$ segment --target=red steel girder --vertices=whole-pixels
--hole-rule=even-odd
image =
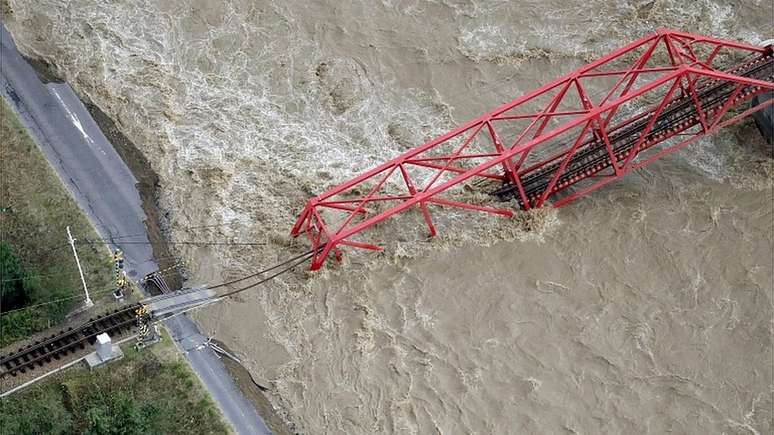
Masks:
[[[381,250],[374,244],[353,239],[368,228],[417,206],[432,236],[437,232],[429,206],[453,207],[511,217],[515,211],[501,202],[490,205],[469,202],[460,197],[461,188],[470,180],[499,182],[511,187],[517,203],[524,209],[544,206],[556,194],[577,183],[585,184],[549,203],[558,207],[648,164],[771,104],[773,99],[739,113],[733,112],[755,95],[774,89],[772,46],[762,47],[670,30],[659,30],[504,105],[327,191],[307,201],[291,232],[292,236],[307,235],[314,253],[310,269],[319,269],[332,251],[340,258],[339,246]],[[718,66],[720,57],[732,65]]]

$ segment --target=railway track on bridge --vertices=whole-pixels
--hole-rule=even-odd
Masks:
[[[647,132],[645,140],[635,154],[639,154],[651,147],[694,127],[701,126],[701,120],[695,102],[688,93],[671,101],[656,118],[653,128]],[[591,177],[611,167],[613,163],[603,139],[596,136],[595,140],[584,143],[570,161],[553,187],[552,192],[561,190],[586,178]],[[721,108],[735,92],[734,103],[747,99],[757,90],[754,86],[746,86],[738,93],[733,83],[703,78],[696,83],[697,98],[702,108],[702,114],[705,120]],[[617,161],[624,161],[644,132],[654,116],[654,110],[650,109],[635,116],[608,130],[608,137]],[[559,154],[524,170],[519,173],[527,198],[531,203],[541,197],[560,167],[564,154]],[[729,73],[765,81],[774,81],[774,57],[770,54],[755,58],[726,70]],[[521,208],[526,208],[514,184],[507,182],[491,193],[504,200],[514,198]]]
[[[132,304],[95,317],[76,327],[61,331],[46,338],[19,348],[14,352],[0,356],[0,379],[17,376],[24,373],[57,363],[63,358],[93,345],[96,341],[97,334],[106,333],[112,337],[128,332],[137,326],[136,313],[141,304]]]
[[[94,344],[99,334],[106,333],[113,338],[140,329],[141,324],[155,323],[209,303],[229,297],[256,287],[294,269],[312,258],[313,252],[307,251],[255,273],[208,287],[201,287],[170,292],[127,305],[90,319],[76,327],[72,327],[30,344],[20,347],[15,351],[0,356],[0,380],[15,377],[45,367],[62,365],[66,356],[82,351]],[[244,283],[250,279],[256,282],[242,284],[240,288],[233,289],[234,285]],[[218,294],[211,290],[219,288],[223,290]]]
[[[605,176],[612,180],[649,163],[631,164],[641,153],[651,151],[665,154],[755,111],[751,109],[725,122],[722,116],[774,85],[774,54],[771,46],[759,48],[674,32],[663,32],[640,40],[632,47],[651,46],[629,70],[594,72],[606,59],[590,65],[575,76],[570,76],[505,106],[415,150],[411,151],[309,201],[294,227],[292,235],[306,234],[312,245],[310,250],[259,272],[213,286],[209,290],[224,288],[222,292],[200,296],[192,302],[217,301],[258,286],[311,260],[312,270],[319,268],[331,252],[340,257],[337,245],[376,250],[377,246],[347,238],[415,205],[419,206],[431,231],[435,233],[427,204],[456,207],[483,212],[511,216],[512,211],[436,197],[447,189],[474,177],[484,181],[499,180],[500,186],[488,192],[503,200],[514,199],[523,210],[542,206],[548,197],[608,169],[614,170]],[[97,335],[104,333],[116,337],[139,326],[138,309],[154,307],[160,315],[155,321],[193,309],[190,301],[166,300],[187,295],[180,292],[168,292],[160,285],[163,295],[117,309],[0,357],[0,379],[19,375],[54,363],[95,343]],[[604,74],[621,77],[610,96],[627,77],[632,85],[640,73],[669,71],[661,81],[635,95],[628,95],[628,87],[620,93],[619,99],[597,112],[585,93],[578,78],[585,74]],[[691,37],[694,42],[715,44],[702,69],[672,66],[644,69],[645,62],[658,44],[684,43]],[[510,149],[505,149],[492,123],[514,119],[533,119]],[[672,86],[658,105],[617,114],[618,109],[638,95],[657,89],[660,83]],[[534,135],[530,148],[545,143],[545,147],[563,152],[540,157],[540,162],[519,170],[530,149],[520,141],[541,119],[543,124]],[[708,67],[719,50],[727,45],[754,53],[732,67],[713,69]],[[573,80],[586,107],[580,111],[556,111]],[[553,101],[539,114],[530,109],[524,114],[513,113],[512,109],[546,92],[552,92]],[[491,138],[497,152],[463,155],[463,149],[481,132]],[[424,188],[418,190],[407,168],[412,165],[437,171]],[[407,194],[378,193],[393,174],[400,174],[407,187]],[[579,115],[578,119],[564,120],[568,127],[541,135],[549,118]],[[445,145],[451,138],[466,138],[455,151],[440,150],[446,154],[426,156],[427,151]],[[322,209],[345,213],[336,230],[328,226],[321,213]],[[394,205],[368,219],[365,205],[378,201]],[[571,147],[557,135],[576,127],[582,131]],[[489,158],[472,169],[456,165],[457,161]],[[439,187],[432,184],[448,172],[459,175]],[[226,288],[248,280],[258,280],[232,291]],[[699,62],[689,45],[682,55]],[[353,187],[361,187],[356,198],[346,196]],[[505,174],[492,173],[488,170],[501,164]],[[513,162],[520,154],[522,158],[514,168]],[[681,143],[679,135],[692,137]],[[675,137],[678,145],[668,143]],[[600,115],[610,115],[603,122]],[[558,201],[567,204],[567,197]],[[678,89],[682,94],[673,97]]]
[[[363,240],[362,233],[396,216],[418,209],[431,237],[438,233],[431,210],[453,208],[508,217],[514,216],[516,209],[528,210],[546,206],[561,207],[659,159],[762,110],[773,107],[774,100],[763,99],[749,106],[755,97],[774,90],[774,45],[757,46],[662,28],[554,80],[364,172],[308,200],[291,230],[292,237],[305,236],[315,253],[310,269],[318,270],[331,255],[340,260],[343,247],[379,251],[380,245]],[[488,194],[501,201],[484,201],[460,192],[472,190]]]

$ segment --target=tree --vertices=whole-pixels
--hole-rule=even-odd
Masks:
[[[20,265],[9,244],[2,242],[0,245],[0,313],[22,307],[30,301],[30,299],[25,287],[25,275]]]

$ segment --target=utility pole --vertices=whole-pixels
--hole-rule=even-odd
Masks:
[[[79,271],[85,294],[84,306],[88,308],[94,305],[89,295],[82,269],[77,252],[75,246],[75,239],[72,237],[69,226],[66,227],[67,230],[68,240],[71,246],[76,262]]]

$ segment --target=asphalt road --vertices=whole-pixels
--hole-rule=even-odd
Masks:
[[[109,247],[123,250],[127,275],[135,281],[158,269],[145,233],[146,216],[142,209],[140,197],[135,187],[137,181],[108,141],[70,86],[66,84],[42,84],[33,69],[19,54],[11,37],[4,26],[0,25],[0,84],[2,94],[18,114],[46,157],[78,204],[94,224],[102,238],[113,240]],[[252,405],[240,392],[217,355],[205,344],[208,339],[200,333],[196,324],[184,314],[166,321],[165,325],[218,406],[238,434],[267,434],[271,433]]]

